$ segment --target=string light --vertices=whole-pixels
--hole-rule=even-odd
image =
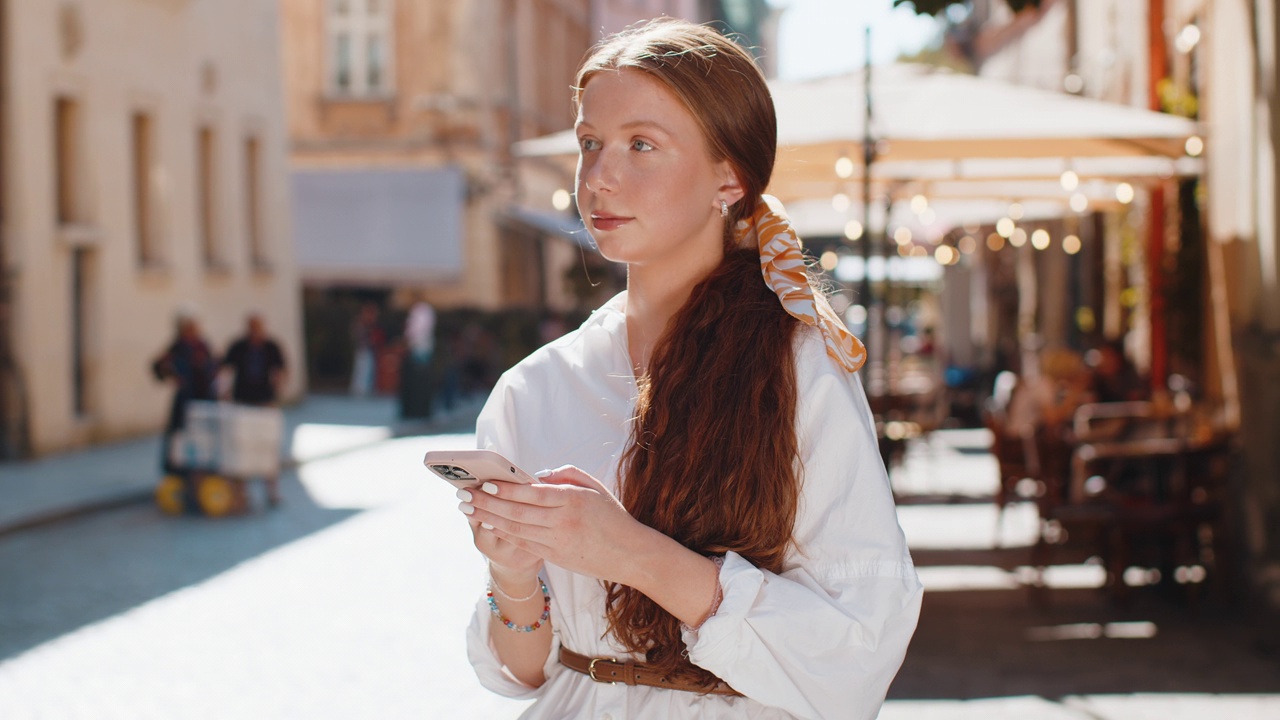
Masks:
[[[1016,221],[1021,219],[1024,215],[1024,208],[1020,203],[1014,202],[1009,207],[1007,216]]]
[[[1009,237],[1009,243],[1014,247],[1021,247],[1027,242],[1027,232],[1022,228],[1015,228],[1011,235]]]
[[[1031,236],[1031,242],[1034,247],[1039,250],[1043,250],[1049,247],[1051,240],[1050,234],[1045,229],[1036,229]]]
[[[928,200],[924,195],[918,194],[911,199],[910,204],[912,211],[918,215],[924,212],[928,207]]]
[[[846,179],[852,176],[854,167],[852,160],[846,156],[842,156],[835,161],[835,172],[839,178]]]
[[[971,235],[965,235],[958,241],[957,246],[960,252],[965,255],[972,254],[976,249],[977,242]]]
[[[1062,243],[1063,250],[1069,255],[1075,255],[1081,250],[1082,244],[1080,238],[1073,234],[1064,237]]]
[[[994,252],[997,252],[1003,248],[1005,244],[1005,238],[997,233],[990,233],[987,237],[986,244],[989,249]]]
[[[826,251],[821,256],[819,261],[820,265],[824,270],[829,272],[835,269],[839,261],[838,255],[832,251]]]
[[[912,243],[913,235],[909,227],[904,226],[900,226],[894,233],[895,242],[899,245],[906,245]]]
[[[1185,143],[1186,154],[1192,157],[1197,157],[1201,155],[1204,149],[1204,141],[1198,136],[1190,136]]]
[[[843,213],[850,207],[850,199],[848,195],[844,193],[837,193],[832,198],[832,207],[837,212]]]
[[[1074,191],[1079,186],[1079,177],[1074,171],[1068,170],[1063,172],[1060,178],[1061,187],[1068,192]]]
[[[851,220],[846,223],[844,230],[844,234],[847,239],[851,241],[860,239],[863,235],[864,229],[861,223],[856,220]]]
[[[1015,229],[1015,223],[1011,218],[1005,217],[996,222],[996,231],[1001,237],[1008,238],[1011,236]]]
[[[1135,195],[1135,191],[1132,185],[1126,182],[1121,182],[1116,186],[1115,195],[1117,200],[1123,204],[1130,204],[1134,199]]]
[[[571,194],[566,190],[562,188],[554,191],[551,198],[552,205],[556,210],[561,211],[567,210],[571,203]]]
[[[1077,192],[1071,196],[1069,203],[1071,209],[1077,213],[1083,213],[1088,207],[1088,198],[1082,193]]]
[[[1189,54],[1197,45],[1201,38],[1201,32],[1197,25],[1193,24],[1187,24],[1177,35],[1175,41],[1175,46],[1178,51],[1183,54]]]

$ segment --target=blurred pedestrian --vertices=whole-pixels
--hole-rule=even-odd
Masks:
[[[634,27],[597,45],[577,75],[578,209],[604,258],[627,266],[627,289],[594,312],[579,329],[538,350],[500,378],[477,422],[478,444],[538,473],[537,485],[495,481],[459,493],[478,548],[489,560],[489,592],[480,598],[468,634],[468,654],[483,685],[506,696],[537,699],[523,717],[531,720],[617,713],[660,718],[792,717],[874,719],[915,628],[923,593],[898,524],[867,401],[856,373],[867,355],[808,277],[799,241],[776,200],[765,196],[776,152],[776,116],[764,77],[747,51],[711,28],[665,18]]]
[[[181,472],[182,468],[173,463],[170,456],[172,439],[175,433],[185,427],[187,404],[193,400],[215,400],[214,383],[217,371],[217,365],[209,345],[202,337],[198,321],[190,311],[179,311],[176,321],[176,336],[168,346],[151,364],[152,372],[157,379],[172,383],[174,387],[169,416],[164,431],[161,451],[162,455],[161,468],[167,474]]]
[[[253,313],[247,317],[245,335],[233,341],[220,365],[232,374],[231,399],[236,403],[258,406],[273,406],[277,404],[287,369],[283,353],[278,343],[267,334],[264,322],[260,315]]]
[[[1093,390],[1099,402],[1121,402],[1147,399],[1150,395],[1148,385],[1124,355],[1122,343],[1109,341],[1101,343],[1084,354],[1085,363],[1093,371]]]
[[[412,306],[406,319],[404,334],[405,349],[400,370],[400,417],[407,419],[420,419],[429,417],[431,413],[432,392],[431,381],[431,365],[435,350],[435,336],[436,314],[434,308],[425,301],[419,301]]]
[[[277,342],[268,336],[263,319],[255,312],[247,317],[245,335],[232,343],[221,363],[221,367],[232,373],[231,399],[234,403],[262,407],[276,407],[287,369],[284,356]],[[270,474],[263,478],[266,487],[268,503],[273,507],[279,504],[278,474]]]
[[[374,302],[364,302],[361,306],[359,313],[352,326],[351,333],[354,350],[350,384],[350,393],[357,397],[367,397],[374,391],[377,367],[377,357],[383,346],[385,338],[379,323],[379,308]]]
[[[1092,378],[1079,354],[1066,348],[1054,348],[1041,351],[1033,368],[1019,378],[1008,407],[1008,414],[1011,432],[1020,437],[1031,437],[1041,430],[1060,437],[1069,431],[1075,411],[1082,405],[1095,400],[1091,388]]]

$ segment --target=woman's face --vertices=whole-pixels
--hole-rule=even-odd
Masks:
[[[693,116],[662,82],[639,70],[602,71],[589,78],[580,99],[576,130],[580,152],[576,184],[578,210],[605,258],[631,266],[698,267],[717,262],[722,251],[723,223],[720,211],[721,198],[732,204],[742,196],[727,162],[713,162],[702,132]]]

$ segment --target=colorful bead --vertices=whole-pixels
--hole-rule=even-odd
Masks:
[[[550,594],[545,582],[539,579],[540,589],[543,595],[544,606],[541,618],[529,625],[518,625],[504,615],[498,606],[491,581],[486,593],[487,601],[494,616],[508,628],[517,632],[532,632],[538,629],[548,622],[550,615]]]

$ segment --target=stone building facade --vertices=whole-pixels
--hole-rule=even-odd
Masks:
[[[591,45],[605,35],[645,18],[666,15],[701,21],[727,18],[724,3],[701,0],[427,0],[281,0],[284,16],[285,78],[297,204],[299,257],[303,281],[311,287],[362,288],[392,292],[392,297],[424,299],[437,306],[494,309],[522,306],[565,308],[576,302],[558,282],[568,266],[581,261],[576,222],[564,201],[572,183],[561,168],[516,160],[510,145],[571,126],[570,88],[576,68]],[[346,198],[352,217],[376,212],[382,216],[435,218],[429,229],[413,223],[362,232],[338,222],[315,222],[335,196]],[[761,1],[745,2],[746,17],[763,16]],[[405,191],[388,205],[388,187]]]
[[[150,377],[150,361],[173,337],[175,312],[194,312],[217,350],[242,330],[248,311],[260,311],[292,362],[301,356],[299,302],[292,249],[279,57],[277,7],[253,0],[7,0],[0,5],[2,111],[0,115],[0,263],[0,457],[37,454],[156,431],[165,419],[170,389]],[[295,395],[306,381],[296,364],[286,394]]]

